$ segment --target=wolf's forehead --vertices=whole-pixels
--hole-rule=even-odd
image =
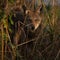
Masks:
[[[38,20],[41,18],[39,15],[33,15],[32,14],[31,19]]]

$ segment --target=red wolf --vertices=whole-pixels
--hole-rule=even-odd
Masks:
[[[26,14],[28,14],[29,15],[33,25],[34,26],[34,30],[36,30],[39,26],[41,24],[42,18],[40,15],[40,9],[35,10],[37,11],[26,10]]]

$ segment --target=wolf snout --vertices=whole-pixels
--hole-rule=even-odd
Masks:
[[[34,30],[35,28],[33,24],[31,26],[31,30]]]
[[[29,31],[33,31],[35,28],[36,27],[32,24],[27,24],[25,27],[25,29]]]

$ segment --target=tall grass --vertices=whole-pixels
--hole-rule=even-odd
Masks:
[[[5,0],[1,1],[0,7],[1,5],[0,12],[0,47],[1,45],[0,52],[1,60],[10,60],[11,57],[11,60],[16,60],[14,59],[21,60],[59,60],[60,59],[59,55],[60,57],[60,27],[59,29],[60,25],[60,6],[54,5],[55,6],[50,5],[50,4],[46,6],[44,3],[45,2],[42,2],[43,6],[43,10],[41,14],[42,16],[42,20],[41,25],[37,30],[35,34],[36,34],[36,37],[31,40],[27,40],[20,44],[15,46],[15,45],[12,44],[11,40],[10,36],[11,38],[10,33],[12,33],[13,32],[10,27],[10,25],[14,24],[13,20],[11,18],[11,14],[12,16],[11,11],[11,7],[12,9],[15,5],[16,8],[15,3],[17,3],[13,0],[6,0],[6,3],[2,2]],[[27,4],[28,6],[26,7],[29,9],[31,9],[31,7],[27,7],[32,5]],[[22,0],[21,1],[20,3],[23,4],[22,2],[24,2],[24,4],[26,3]],[[10,21],[9,23],[8,19],[8,15],[9,15]],[[32,42],[34,43],[33,47],[32,45],[31,41]],[[18,50],[18,46],[20,49],[21,50]],[[32,6],[32,10],[34,6],[33,7],[33,3]],[[53,5],[54,3],[55,0],[53,1]],[[30,44],[31,46],[32,47],[29,46]],[[17,55],[17,59],[16,57]]]

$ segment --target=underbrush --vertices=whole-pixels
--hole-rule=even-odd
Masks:
[[[0,50],[0,60],[60,60],[60,27],[59,29],[60,25],[60,7],[55,6],[53,7],[49,5],[48,8],[43,2],[43,10],[41,14],[42,16],[42,20],[41,24],[34,33],[35,33],[36,36],[30,40],[26,38],[25,41],[21,41],[23,42],[17,45],[14,45],[11,41],[11,37],[10,33],[13,33],[14,32],[11,28],[12,25],[14,25],[14,23],[12,19],[11,18],[12,14],[9,15],[10,23],[8,20],[8,15],[9,13],[7,12],[11,12],[9,9],[11,8],[12,4],[11,3],[9,3],[9,7],[7,6],[9,11],[5,10],[7,9],[3,10],[5,9],[0,9],[0,13],[1,11],[0,16],[1,14],[0,19],[0,47],[1,45]],[[22,40],[24,37],[23,35]],[[19,34],[18,32],[17,36]],[[13,4],[14,5],[14,2]],[[2,13],[3,12],[5,13]]]

